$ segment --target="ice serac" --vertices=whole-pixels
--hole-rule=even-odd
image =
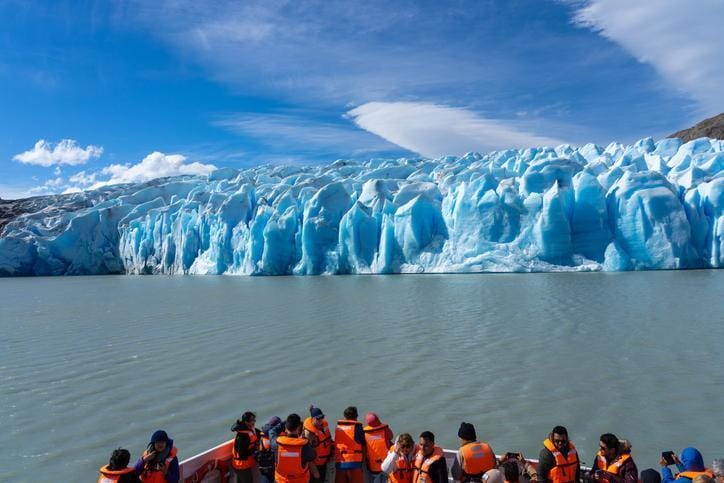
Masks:
[[[654,140],[647,138],[630,145],[540,147],[433,159],[374,159],[364,162],[340,160],[325,166],[262,166],[244,170],[222,168],[206,176],[186,176],[159,179],[138,185],[118,185],[82,193],[22,200],[13,218],[4,217],[0,235],[0,276],[122,273],[145,274],[313,275],[322,274],[590,270],[634,270],[724,267],[724,141],[703,138],[684,143],[677,139]]]

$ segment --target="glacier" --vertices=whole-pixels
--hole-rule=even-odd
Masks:
[[[365,162],[342,160],[319,166],[260,166],[248,169],[221,168],[206,176],[178,176],[137,184],[108,186],[80,193],[25,199],[22,211],[7,222],[0,233],[0,275],[149,274],[311,275],[467,272],[611,271],[662,269],[719,268],[724,267],[724,141],[704,138],[684,143],[678,139],[643,139],[628,147],[623,144],[545,147],[436,158],[371,159]]]

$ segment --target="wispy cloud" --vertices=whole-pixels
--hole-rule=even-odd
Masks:
[[[351,110],[347,113],[360,127],[409,150],[430,157],[436,157],[452,154],[460,155],[470,151],[484,152],[499,149],[538,146],[552,146],[561,144],[561,140],[535,134],[524,128],[520,123],[486,118],[464,109],[429,103],[411,102],[371,102]]]
[[[451,8],[441,15],[439,8],[427,8],[412,1],[402,1],[392,6],[387,2],[332,2],[313,0],[298,2],[267,0],[201,2],[194,0],[154,2],[138,2],[132,10],[132,17],[173,47],[184,58],[202,65],[211,77],[245,94],[269,93],[295,100],[302,99],[328,103],[357,103],[416,95],[420,92],[439,91],[449,86],[468,86],[499,77],[505,57],[479,47],[487,44],[471,40],[477,31],[456,31],[450,28],[468,15]],[[477,48],[461,48],[464,41],[472,42]]]
[[[351,156],[362,156],[366,154],[397,150],[397,146],[358,128],[348,120],[340,118],[337,122],[332,122],[317,120],[305,113],[284,113],[262,114],[243,113],[223,115],[214,120],[214,124],[238,135],[251,137],[259,140],[268,146],[272,152],[283,150],[292,153],[316,152],[321,154],[328,153]]]
[[[58,144],[53,144],[43,139],[37,141],[32,149],[16,155],[12,159],[24,164],[36,165],[46,167],[50,167],[56,165],[81,165],[86,163],[92,159],[99,158],[103,152],[103,148],[98,146],[90,145],[83,148],[79,145],[77,141],[70,139],[63,139]]]
[[[682,90],[697,101],[703,114],[720,113],[724,108],[724,39],[721,33],[724,16],[724,3],[720,0],[701,0],[693,3],[677,0],[659,0],[655,2],[639,2],[627,0],[590,0],[575,11],[574,21],[579,25],[590,28],[623,47],[641,62],[650,64],[665,78],[668,84]]]

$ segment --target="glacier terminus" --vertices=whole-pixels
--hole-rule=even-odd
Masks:
[[[0,232],[0,275],[145,274],[216,274],[263,275],[372,274],[450,272],[521,272],[583,270],[611,271],[724,267],[724,141],[704,138],[684,143],[675,137],[656,141],[648,137],[629,146],[613,143],[604,148],[592,144],[502,151],[436,159],[374,159],[364,162],[340,160],[327,165],[262,166],[241,170],[223,167],[206,176],[184,176],[157,179],[143,184],[105,186],[92,191],[24,200],[31,207],[10,220]]]

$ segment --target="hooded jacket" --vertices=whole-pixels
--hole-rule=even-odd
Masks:
[[[178,458],[174,457],[169,466],[165,476],[166,483],[179,483],[180,474]],[[144,470],[144,466],[143,455],[137,461],[134,467],[135,470],[138,475],[142,474]],[[167,442],[167,448],[174,448],[174,442],[171,438]]]
[[[702,455],[696,448],[690,447],[684,449],[681,454],[680,457],[681,464],[677,464],[677,468],[679,472],[686,471],[704,471],[705,467]],[[661,467],[662,483],[672,483],[676,481],[678,483],[691,483],[692,480],[688,478],[682,477],[677,480],[669,467]]]

